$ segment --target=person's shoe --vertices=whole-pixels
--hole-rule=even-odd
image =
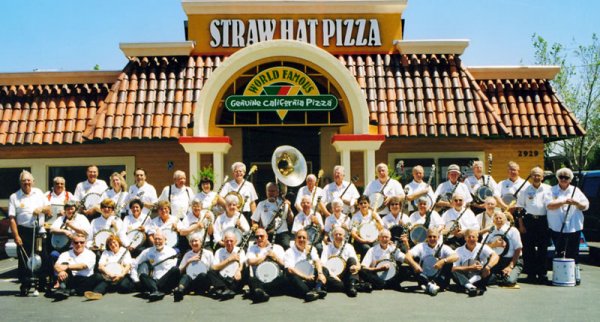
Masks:
[[[165,295],[164,293],[159,291],[155,291],[155,292],[150,293],[149,297],[149,301],[152,302],[158,301],[163,299]]]
[[[481,296],[485,294],[485,289],[478,289],[476,294],[477,296]]]
[[[183,291],[184,290],[179,287],[178,287],[173,290],[174,300],[175,302],[179,302],[182,301],[184,296]]]
[[[258,288],[254,291],[253,302],[254,303],[259,303],[266,302],[269,300],[270,296],[263,290],[259,288]]]
[[[357,285],[357,289],[359,292],[370,293],[371,293],[373,289],[371,284],[368,282],[362,282]]]
[[[68,298],[70,293],[68,290],[62,288],[57,290],[54,293],[54,298],[58,301],[64,300]]]
[[[431,296],[435,296],[438,294],[440,287],[434,283],[429,283],[427,286],[427,293],[431,295]]]
[[[34,290],[31,294],[32,297],[38,297],[39,295],[39,291],[36,289],[34,289]]]
[[[227,289],[223,291],[221,295],[221,299],[222,301],[229,300],[234,298],[236,294],[235,292],[229,289]]]
[[[89,300],[98,300],[102,298],[104,296],[100,293],[98,293],[91,291],[87,291],[84,293],[84,297]]]
[[[348,296],[353,298],[356,297],[358,292],[354,285],[353,285],[346,291],[348,292],[346,292]]]
[[[209,291],[208,296],[214,299],[220,299],[222,295],[223,290],[219,289],[217,289],[213,288],[213,289]]]
[[[310,291],[306,293],[304,298],[306,302],[311,302],[316,300],[319,299],[319,293],[318,295],[316,291]]]
[[[317,295],[318,294],[319,299],[324,299],[327,295],[327,291],[326,291],[322,289],[317,289],[319,290],[316,290]]]
[[[30,287],[27,285],[22,285],[21,284],[20,289],[19,295],[23,297],[27,296],[29,292]]]
[[[539,276],[537,279],[534,274],[529,274],[525,280],[526,283],[531,284],[538,284],[539,282]]]

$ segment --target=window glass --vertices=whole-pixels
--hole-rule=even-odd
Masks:
[[[10,195],[20,189],[20,184],[19,179],[20,173],[24,170],[31,172],[31,168],[27,167],[25,168],[0,168],[0,182],[3,184],[0,184],[0,199],[9,199]]]
[[[87,179],[86,171],[88,166],[86,165],[80,166],[64,166],[48,167],[48,182],[50,186],[45,188],[48,190],[52,187],[53,177],[60,176],[65,178],[67,191],[74,192],[75,188],[78,183]],[[125,170],[125,165],[98,165],[99,173],[98,178],[104,180],[110,186],[110,175],[115,172],[120,172]]]

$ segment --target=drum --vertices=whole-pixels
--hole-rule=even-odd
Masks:
[[[233,227],[229,227],[222,232],[222,236],[223,236],[227,233],[230,232],[234,234],[235,234],[237,243],[236,242],[236,246],[239,246],[241,243],[244,235],[242,231],[240,229]]]
[[[166,239],[166,245],[172,248],[176,247],[178,242],[178,233],[171,228],[171,226],[167,227],[161,228],[161,230]]]
[[[552,284],[555,286],[576,286],[575,274],[576,266],[574,259],[566,258],[553,258],[553,273]]]
[[[344,272],[346,265],[346,261],[340,256],[330,256],[327,261],[325,265],[327,268],[331,276],[335,276],[340,277],[340,275]]]
[[[136,249],[143,245],[146,239],[146,234],[136,229],[127,232],[127,237],[129,238],[130,242],[131,243],[127,246],[129,247],[133,247],[131,248]]]
[[[314,244],[321,242],[323,237],[322,234],[321,230],[317,227],[313,225],[309,225],[304,228],[304,229],[307,233],[308,239],[308,241],[313,243]]]
[[[309,276],[313,276],[315,273],[315,268],[312,263],[312,261],[307,260],[303,260],[296,263],[295,268],[295,269],[299,271],[303,274]]]
[[[387,281],[391,279],[396,275],[397,271],[396,262],[390,259],[384,259],[380,261],[376,264],[377,269],[378,268],[384,265],[389,265],[389,270],[379,271],[376,273],[379,278],[384,281]]]
[[[409,236],[410,236],[410,240],[415,244],[417,244],[423,242],[427,239],[427,230],[425,226],[420,224],[416,225],[415,225],[411,228]]]
[[[67,235],[63,234],[55,233],[53,233],[51,239],[51,244],[54,249],[60,251],[65,249],[69,245],[70,239]]]
[[[375,241],[377,238],[379,233],[377,229],[376,225],[374,221],[370,221],[359,225],[358,230],[360,237],[368,241]]]
[[[113,231],[109,229],[104,229],[97,232],[96,233],[93,238],[93,246],[101,250],[104,250],[106,245],[106,241],[110,236],[114,235]]]
[[[264,283],[270,283],[282,274],[282,272],[278,264],[272,261],[264,261],[256,267],[255,275],[257,279]]]
[[[429,278],[431,278],[438,274],[438,270],[433,266],[437,263],[438,259],[432,255],[428,255],[423,257],[421,261],[420,265],[423,270],[423,274]]]
[[[236,262],[233,262],[228,265],[220,271],[221,276],[228,278],[233,278],[238,269],[240,265],[239,262],[235,261]]]
[[[483,203],[487,197],[492,197],[494,192],[493,191],[490,187],[486,185],[482,185],[475,191],[475,195],[477,203]]]
[[[109,276],[113,276],[120,275],[123,269],[122,265],[116,262],[111,262],[113,263],[109,263],[104,266],[104,270],[106,274],[102,274],[105,281],[112,282],[112,278]]]
[[[194,279],[199,275],[204,273],[205,275],[209,270],[208,266],[201,261],[194,261],[187,266],[186,270],[186,274],[192,278],[193,279]]]
[[[369,203],[372,208],[379,212],[387,207],[384,203],[385,199],[385,195],[379,192],[378,192],[371,194],[369,197]]]

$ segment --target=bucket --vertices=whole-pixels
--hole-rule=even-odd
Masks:
[[[555,286],[575,286],[575,263],[574,259],[566,258],[553,258],[553,273],[552,284]]]

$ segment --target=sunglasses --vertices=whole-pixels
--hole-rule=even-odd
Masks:
[[[558,178],[561,180],[568,180],[571,178],[568,176],[559,176]]]
[[[400,203],[390,203],[391,206],[395,206],[400,205]]]
[[[114,207],[108,206],[101,206],[102,209],[114,209]]]
[[[452,201],[461,202],[464,200],[462,199],[455,199]]]
[[[72,243],[76,245],[80,244],[84,244],[86,242],[84,241],[73,241]]]

